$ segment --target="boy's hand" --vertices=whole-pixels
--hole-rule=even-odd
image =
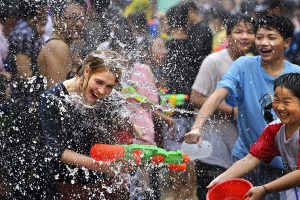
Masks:
[[[207,187],[207,189],[210,189],[222,181],[224,180],[219,177],[218,177],[216,178],[212,181],[210,183]]]
[[[202,138],[201,133],[199,129],[194,129],[192,130],[186,134],[185,133],[184,141],[189,144],[194,144],[198,143],[201,144],[202,140]]]
[[[266,194],[266,190],[262,187],[264,186],[259,186],[251,188],[246,194],[245,193],[244,199],[255,200],[259,200],[263,199]]]

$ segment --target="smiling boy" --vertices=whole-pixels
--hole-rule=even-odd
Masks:
[[[300,182],[299,159],[299,138],[300,116],[300,73],[290,73],[280,76],[274,83],[274,99],[272,105],[279,119],[276,120],[267,125],[257,142],[252,146],[249,152],[245,157],[234,164],[233,166],[210,183],[209,187],[212,187],[220,181],[230,178],[240,177],[252,170],[262,161],[268,163],[271,161],[274,156],[281,155],[287,175],[264,185],[252,188],[251,190],[247,192],[246,197],[251,197],[251,200],[261,199],[268,193],[284,190],[290,188],[299,186]],[[299,188],[293,188],[293,190],[288,192],[286,199],[298,199],[299,192]]]
[[[239,136],[233,148],[232,155],[234,160],[238,160],[244,157],[249,151],[250,146],[255,143],[265,126],[275,118],[276,116],[270,107],[272,102],[274,80],[280,75],[292,72],[300,72],[300,67],[284,60],[284,51],[288,46],[294,31],[294,27],[290,20],[281,16],[274,15],[272,16],[264,16],[258,20],[254,31],[256,35],[255,43],[259,56],[247,57],[242,57],[235,61],[227,72],[218,83],[217,88],[206,101],[200,110],[191,131],[184,136],[187,143],[196,143],[201,137],[201,129],[205,123],[207,118],[213,114],[222,101],[226,98],[226,102],[232,106],[232,110],[238,106],[238,117],[237,117]],[[267,165],[261,165],[251,174],[247,178],[255,185],[260,185],[275,179],[283,174],[281,168],[283,168],[281,160],[278,158],[271,162],[271,166]],[[278,194],[271,194],[275,196],[268,195],[267,198],[274,199],[280,198]]]

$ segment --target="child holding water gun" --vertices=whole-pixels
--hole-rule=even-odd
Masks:
[[[272,106],[279,118],[268,124],[257,141],[250,149],[249,153],[245,157],[238,161],[227,170],[211,182],[207,188],[211,188],[221,181],[232,178],[244,176],[255,168],[261,161],[268,163],[276,156],[282,156],[283,164],[287,174],[278,179],[263,185],[254,187],[246,193],[245,198],[250,196],[250,200],[254,200],[263,199],[266,194],[285,190],[290,188],[294,188],[287,191],[285,199],[298,199],[300,188],[296,188],[300,183],[300,162],[299,145],[300,123],[300,73],[291,73],[280,76],[274,83],[274,97]]]

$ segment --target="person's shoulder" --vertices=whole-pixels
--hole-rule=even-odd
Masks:
[[[222,62],[222,58],[221,60],[218,59],[225,57],[223,56],[229,55],[228,52],[228,50],[226,49],[222,49],[222,50],[215,52],[212,53],[208,55],[205,59],[206,60],[213,60]]]
[[[241,56],[235,61],[242,62],[255,62],[255,63],[259,62],[259,56],[253,56],[243,55],[245,56]]]
[[[279,130],[283,124],[280,120],[279,118],[277,119],[276,119],[268,124],[266,127],[266,129],[268,132],[276,134]]]
[[[290,62],[286,60],[285,61],[285,66],[289,68],[290,70],[300,73],[300,66],[296,64]]]
[[[50,51],[61,51],[68,50],[69,48],[68,44],[63,41],[63,40],[62,40],[55,39],[51,40],[45,43],[43,50],[44,49]]]
[[[42,95],[42,97],[57,96],[59,96],[62,91],[64,91],[64,87],[63,82],[60,82],[56,84],[52,87],[46,90]]]

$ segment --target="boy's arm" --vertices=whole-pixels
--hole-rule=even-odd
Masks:
[[[214,112],[225,98],[229,91],[225,88],[217,88],[205,102],[198,113],[195,122],[192,127],[191,131],[185,135],[185,142],[190,143],[197,143],[200,137],[201,137],[201,133],[200,130],[206,121]]]
[[[192,90],[191,97],[191,101],[192,105],[198,108],[201,108],[202,106],[209,97],[204,95],[200,93],[195,90]],[[218,106],[216,110],[221,111],[228,114],[232,114],[232,109],[235,109],[235,107],[233,107],[225,103],[225,101],[222,101],[219,106]]]
[[[207,188],[211,188],[221,181],[233,178],[237,178],[242,177],[254,169],[260,162],[260,160],[252,155],[248,153],[244,158],[236,162],[228,169],[223,173],[213,180],[207,187]]]
[[[262,186],[259,186],[251,188],[245,195],[245,197],[250,197],[251,195],[251,200],[261,199],[268,193],[270,193],[282,191],[293,188],[294,187],[298,187],[300,184],[300,170],[295,170],[273,181]]]

